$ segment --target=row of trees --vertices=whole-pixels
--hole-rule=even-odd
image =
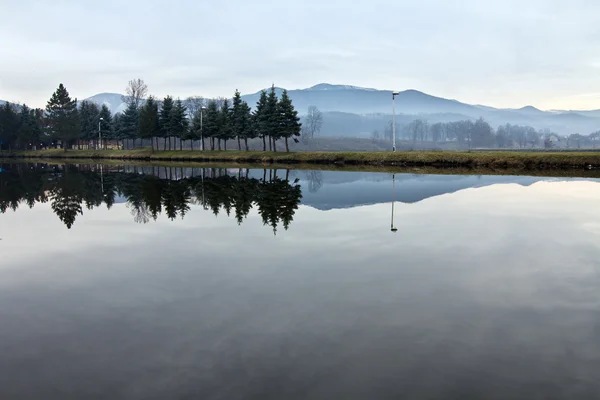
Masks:
[[[195,141],[202,140],[201,147],[205,149],[204,139],[210,140],[210,149],[227,150],[228,141],[236,140],[238,151],[243,147],[248,151],[248,139],[259,137],[263,143],[263,150],[277,151],[277,140],[284,139],[286,151],[289,151],[289,140],[297,140],[301,133],[300,119],[286,90],[278,97],[273,85],[269,91],[262,91],[254,112],[241,97],[240,92],[236,90],[233,100],[193,98],[187,106],[180,100],[167,96],[161,101],[152,96],[146,97],[149,89],[142,79],[136,79],[129,82],[123,99],[126,104],[126,110],[113,116],[106,105],[99,106],[89,101],[78,102],[71,98],[65,86],[61,83],[48,102],[45,110],[31,110],[24,105],[5,104],[0,111],[0,142],[7,148],[28,148],[60,141],[65,149],[71,146],[82,146],[107,147],[107,141],[132,141],[134,147],[137,140],[150,139],[153,150],[158,148],[158,138],[164,138],[163,150],[175,150],[175,144],[179,138],[179,149],[183,149],[183,141],[189,141],[192,149]],[[98,142],[101,131],[103,140]]]
[[[436,142],[455,141],[469,148],[512,148],[517,147],[521,148],[532,147],[553,147],[561,140],[560,136],[546,129],[537,131],[534,127],[506,124],[495,129],[482,118],[475,121],[467,120],[452,122],[441,122],[430,124],[425,120],[418,119],[397,129],[400,138],[414,143],[431,141]],[[391,140],[392,134],[391,124],[384,129],[384,137]],[[378,131],[371,133],[374,140],[382,138]]]
[[[193,204],[198,204],[217,215],[223,211],[229,216],[233,213],[238,223],[242,223],[253,207],[257,208],[264,224],[271,226],[275,234],[280,223],[287,230],[300,203],[302,192],[297,182],[289,183],[287,170],[285,177],[278,177],[276,170],[264,171],[262,179],[250,178],[239,171],[237,175],[228,173],[225,169],[202,169],[191,175],[183,177],[178,168],[157,166],[148,171],[133,170],[131,174],[118,167],[102,175],[91,165],[76,166],[72,165],[23,164],[1,165],[5,171],[0,176],[0,214],[10,209],[15,210],[23,203],[31,207],[37,203],[50,203],[52,209],[62,222],[70,229],[78,216],[86,209],[92,209],[104,204],[110,209],[118,196],[124,196],[136,222],[145,223],[156,219],[163,212],[172,220],[179,216],[183,218]]]
[[[40,109],[31,109],[25,105],[20,106],[10,103],[4,103],[0,108],[0,148],[26,148],[38,142],[43,135],[44,117],[44,111]]]

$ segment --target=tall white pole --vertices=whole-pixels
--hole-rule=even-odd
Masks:
[[[99,137],[99,141],[98,146],[101,150],[102,145],[101,130],[101,123],[102,119],[100,119],[98,125]]]
[[[203,108],[201,107],[200,111],[201,115],[200,115],[201,133],[201,151],[204,151],[203,131]]]
[[[392,128],[393,142],[393,152],[397,151],[396,150],[396,133],[395,114],[395,93],[393,93],[392,96],[393,116],[393,124]]]

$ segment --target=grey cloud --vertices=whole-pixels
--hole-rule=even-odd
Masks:
[[[3,45],[0,69],[0,98],[43,105],[58,83],[64,82],[75,97],[83,97],[106,91],[121,91],[130,78],[140,77],[146,80],[153,94],[181,96],[200,94],[210,96],[229,95],[237,88],[245,92],[255,91],[273,83],[291,88],[305,87],[324,81],[380,88],[415,88],[436,95],[497,106],[519,106],[530,104],[543,108],[600,108],[599,61],[597,50],[600,21],[600,3],[583,0],[566,1],[544,0],[517,1],[469,0],[450,2],[445,0],[409,1],[372,1],[348,5],[347,1],[232,1],[226,2],[162,1],[44,2],[23,0],[18,2],[3,1],[0,17],[0,35],[12,38]]]

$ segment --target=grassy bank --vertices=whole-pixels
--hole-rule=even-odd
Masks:
[[[149,149],[95,151],[97,150],[64,150],[53,150],[27,151],[0,154],[1,157],[76,159],[142,160],[147,161],[173,161],[222,162],[276,164],[325,164],[348,165],[460,167],[469,167],[536,169],[585,168],[600,168],[600,152],[519,152],[501,151],[487,152],[431,151],[385,152],[299,152],[287,153],[283,152],[241,151],[161,151],[153,152]]]

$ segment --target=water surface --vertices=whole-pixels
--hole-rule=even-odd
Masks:
[[[6,164],[0,174],[0,393],[2,399],[497,399],[590,399],[600,397],[600,182],[594,179],[353,173],[348,172],[224,169],[80,165]]]

